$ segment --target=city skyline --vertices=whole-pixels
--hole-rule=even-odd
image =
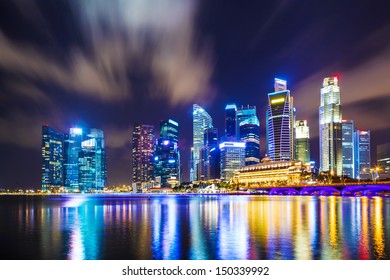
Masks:
[[[386,76],[390,63],[389,19],[385,11],[386,1],[378,1],[375,6],[369,1],[361,1],[356,5],[334,1],[338,13],[329,13],[324,3],[274,1],[270,3],[249,3],[246,8],[232,2],[221,5],[207,1],[193,1],[155,7],[148,3],[140,4],[113,2],[109,5],[104,3],[84,3],[60,0],[50,4],[31,0],[27,6],[18,1],[3,1],[0,13],[0,93],[0,154],[0,187],[38,187],[41,181],[40,162],[41,125],[46,124],[58,131],[65,131],[70,127],[99,127],[104,131],[108,161],[108,184],[113,185],[130,182],[131,133],[135,122],[157,126],[161,120],[172,118],[180,123],[180,149],[184,175],[189,174],[188,165],[192,143],[192,104],[198,104],[208,111],[221,137],[224,132],[224,107],[229,104],[256,106],[260,125],[260,155],[265,154],[265,114],[267,102],[267,93],[272,92],[272,81],[275,76],[287,81],[297,109],[297,120],[307,120],[310,127],[310,146],[313,159],[318,163],[319,144],[318,113],[320,86],[323,78],[338,75],[340,84],[343,118],[354,121],[356,128],[363,131],[370,130],[371,142],[371,164],[376,162],[376,145],[389,143],[390,83]],[[157,20],[150,16],[155,8],[159,11]],[[101,21],[106,21],[108,33],[102,29]],[[146,40],[147,30],[150,37],[150,46]]]

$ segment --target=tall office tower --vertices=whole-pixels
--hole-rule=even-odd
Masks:
[[[241,108],[237,108],[236,117],[236,122],[237,140],[240,141],[241,141],[240,132],[240,123],[247,119],[254,117],[257,117],[256,110],[256,106],[252,106],[248,105],[246,107],[242,106]]]
[[[80,128],[70,128],[70,133],[65,135],[65,147],[66,147],[64,160],[65,162],[64,166],[66,170],[65,173],[65,185],[66,189],[70,192],[79,192],[79,154],[81,151],[81,145],[83,138],[83,130]]]
[[[382,178],[390,178],[390,143],[386,143],[377,146],[377,163],[379,170],[379,177]]]
[[[178,143],[178,123],[175,121],[171,119],[169,119],[160,122],[160,138],[167,139],[171,140],[177,143]]]
[[[42,126],[42,144],[41,148],[42,152],[42,191],[48,191],[52,188],[58,188],[63,186],[63,147],[64,135],[55,131],[54,129],[46,125]]]
[[[180,184],[181,179],[180,164],[180,154],[178,146],[178,123],[175,121],[170,119],[165,121],[160,122],[160,137],[157,141],[154,156],[154,174],[155,180],[161,184],[162,186],[167,187]]]
[[[199,174],[200,178],[204,180],[215,179],[219,178],[220,174],[217,174],[215,170],[218,169],[219,162],[216,162],[215,158],[211,158],[212,155],[210,151],[214,149],[218,148],[218,132],[217,128],[207,128],[204,133],[204,146],[201,152],[200,165],[201,163],[201,173]]]
[[[150,182],[154,177],[153,168],[154,164],[153,160],[154,152],[154,126],[150,125],[145,125],[135,124],[132,135],[132,182],[135,183]]]
[[[320,170],[326,172],[328,171],[333,173],[338,176],[342,176],[342,116],[340,102],[340,89],[338,85],[338,77],[329,77],[324,79],[322,88],[321,89],[321,94],[319,112],[319,131],[320,165]]]
[[[237,136],[236,135],[236,116],[237,108],[235,104],[228,104],[225,108],[225,135],[228,140],[232,140],[235,141]]]
[[[345,176],[351,178],[355,178],[355,173],[354,166],[355,168],[354,155],[354,121],[352,120],[342,120],[342,165],[343,169],[342,172],[343,176]]]
[[[234,176],[235,171],[239,169],[245,165],[245,143],[241,142],[224,142],[219,145],[220,153],[220,170],[221,174],[220,176],[222,180],[231,180]]]
[[[310,163],[310,142],[309,127],[306,120],[299,120],[295,121],[295,158],[297,161],[301,161],[303,163]]]
[[[198,174],[197,168],[199,161],[201,149],[203,148],[204,144],[204,131],[208,128],[212,128],[212,118],[203,108],[196,104],[194,104],[193,107],[193,168],[192,166],[195,181],[198,180],[197,174]]]
[[[86,138],[81,144],[81,150],[78,155],[79,181],[79,192],[91,192],[102,191],[105,186],[107,182],[106,161],[106,155],[104,147],[104,134],[102,130],[98,129],[91,129],[89,134],[84,137]]]
[[[191,147],[190,156],[189,170],[190,170],[189,178],[190,182],[191,182],[195,181],[194,166],[194,149],[195,148]]]
[[[275,79],[275,92],[269,93],[268,96],[268,106],[266,116],[266,122],[267,154],[273,161],[294,160],[294,114],[293,99],[290,95],[290,91],[286,89],[287,85],[286,81]]]
[[[370,154],[370,131],[356,130],[354,133],[354,140],[355,148],[354,146],[355,157],[354,155],[355,163],[355,178],[362,179],[371,179],[370,172],[371,165],[370,162],[371,161]]]
[[[240,140],[245,143],[245,165],[251,165],[255,164],[260,163],[260,124],[257,116],[253,116],[246,119],[241,122],[239,126],[240,130]]]
[[[260,161],[260,125],[256,112],[256,106],[249,106],[243,107],[237,109],[237,140],[246,142],[245,165],[249,165],[259,163]]]

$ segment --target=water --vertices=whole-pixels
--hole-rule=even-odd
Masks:
[[[110,196],[98,195],[69,195],[65,196],[0,196],[0,259],[178,259],[390,259],[390,199],[359,197],[314,197],[294,196],[290,197],[260,196],[185,196],[181,195],[149,196],[114,195]]]

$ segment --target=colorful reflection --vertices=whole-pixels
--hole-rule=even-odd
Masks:
[[[0,212],[3,216],[0,220],[0,236],[5,242],[0,254],[2,259],[390,259],[390,200],[378,197],[369,198],[365,197],[249,196],[225,196],[221,195],[185,196],[132,196],[118,195],[114,196],[92,195],[80,196],[79,195],[58,197],[0,197]]]

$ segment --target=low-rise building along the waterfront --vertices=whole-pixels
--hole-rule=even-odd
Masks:
[[[268,158],[264,158],[261,163],[254,165],[242,167],[234,176],[233,181],[236,184],[242,185],[248,188],[270,187],[277,186],[288,186],[301,184],[302,176],[306,171],[306,174],[310,174],[310,166],[303,164],[299,161],[272,161]]]

